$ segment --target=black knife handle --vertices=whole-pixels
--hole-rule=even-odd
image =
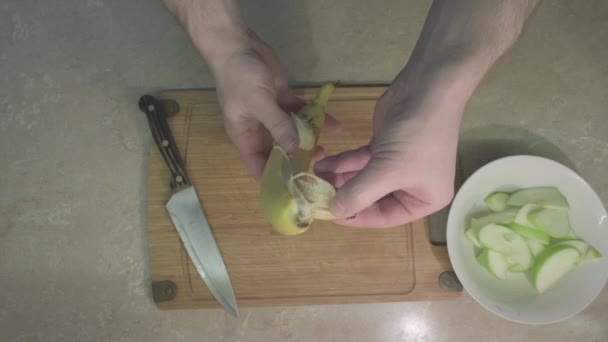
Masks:
[[[164,111],[161,103],[155,97],[148,95],[143,95],[139,101],[139,108],[146,114],[153,138],[159,151],[170,170],[172,176],[171,183],[171,187],[174,191],[178,191],[186,187],[191,185],[190,180],[188,179],[186,171],[173,136],[166,120],[167,115]]]

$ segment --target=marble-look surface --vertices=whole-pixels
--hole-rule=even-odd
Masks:
[[[3,0],[0,4],[0,251],[0,341],[485,341],[607,341],[608,337],[608,290],[604,291],[590,307],[572,319],[550,326],[533,327],[510,323],[487,312],[465,293],[459,301],[281,308],[241,309],[241,318],[236,321],[220,310],[159,312],[151,302],[145,222],[146,166],[151,140],[146,123],[136,104],[139,95],[161,89],[212,87],[213,79],[180,27],[159,1],[70,0],[66,1]],[[526,151],[544,154],[573,166],[595,188],[606,204],[608,191],[608,1],[545,0],[532,19],[523,38],[486,79],[470,103],[463,128],[462,159],[470,169],[493,155]],[[424,20],[430,1],[270,1],[242,2],[245,18],[282,56],[294,85],[336,79],[348,82],[389,82],[405,63]]]

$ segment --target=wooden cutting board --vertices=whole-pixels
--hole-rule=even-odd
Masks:
[[[258,202],[259,185],[248,176],[235,150],[225,134],[215,91],[167,91],[158,96],[172,106],[175,112],[168,120],[189,174],[197,191],[229,272],[239,307],[256,306],[275,306],[449,299],[458,297],[461,292],[442,288],[439,277],[450,282],[451,268],[445,247],[432,246],[429,242],[426,219],[391,229],[356,229],[338,226],[328,222],[316,221],[308,231],[300,235],[288,237],[273,232],[261,213]],[[162,309],[207,308],[220,307],[194,269],[163,206],[171,195],[169,184],[170,175],[157,150],[152,145],[149,167],[147,219],[153,294],[158,307]],[[326,109],[343,123],[343,132],[337,136],[323,135],[320,140],[328,155],[367,144],[371,133],[371,117],[376,99],[383,93],[385,87],[343,87],[337,89]],[[313,97],[319,88],[296,89],[297,94],[306,99]]]

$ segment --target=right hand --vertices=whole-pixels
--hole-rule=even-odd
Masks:
[[[405,72],[396,78],[376,104],[373,119],[373,135],[369,144],[353,150],[343,152],[320,161],[315,166],[315,172],[338,189],[330,204],[331,211],[339,218],[335,223],[348,226],[365,227],[392,227],[416,220],[435,212],[448,205],[453,195],[456,154],[460,123],[469,94],[446,91],[446,87],[454,77],[440,77],[430,82],[426,77],[431,73],[425,73],[423,77]]]
[[[273,50],[251,31],[248,31],[248,42],[244,42],[242,48],[236,49],[220,63],[214,63],[214,75],[216,79],[219,102],[224,114],[225,129],[230,139],[236,146],[248,172],[254,179],[259,180],[274,141],[287,151],[297,150],[298,136],[292,120],[287,113],[296,112],[303,105],[304,101],[295,96],[289,87],[285,71]],[[339,125],[335,119],[329,117],[326,122],[329,129],[335,131],[339,130]],[[314,159],[320,159],[323,150],[318,150]]]

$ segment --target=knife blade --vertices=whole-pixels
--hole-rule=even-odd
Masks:
[[[165,207],[168,212],[185,249],[197,272],[217,301],[234,317],[238,317],[238,310],[234,293],[228,272],[214,236],[204,213],[196,191],[188,178],[178,150],[166,120],[166,115],[160,102],[151,95],[143,95],[139,101],[139,107],[146,114],[153,137],[157,147],[172,175],[170,185],[173,192]]]

